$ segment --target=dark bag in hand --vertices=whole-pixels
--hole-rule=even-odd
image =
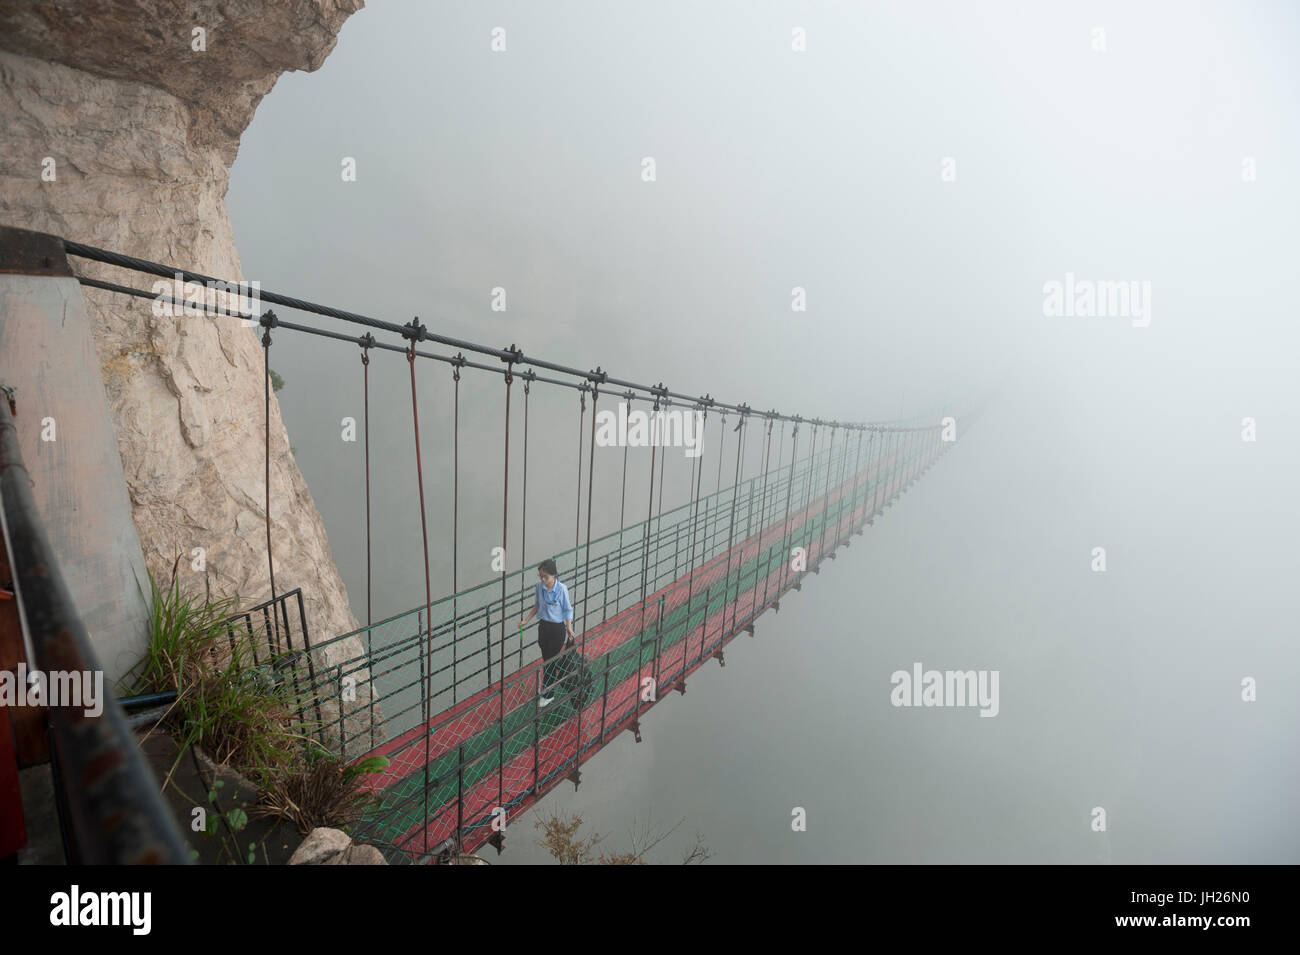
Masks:
[[[575,642],[570,640],[553,665],[555,678],[563,687],[562,693],[578,706],[584,707],[590,703],[595,693],[594,681],[586,660],[578,649]]]

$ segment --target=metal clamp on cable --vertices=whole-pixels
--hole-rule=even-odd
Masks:
[[[415,343],[426,340],[427,336],[427,328],[420,323],[418,316],[415,316],[412,321],[402,326],[402,332],[403,337],[410,340],[413,348]]]
[[[273,310],[268,309],[259,319],[259,325],[265,329],[261,340],[263,347],[268,349],[271,343],[270,329],[277,327],[279,325],[279,321]]]
[[[362,350],[362,361],[363,365],[369,365],[369,350],[375,347],[376,341],[372,334],[368,333],[357,338],[357,341]]]

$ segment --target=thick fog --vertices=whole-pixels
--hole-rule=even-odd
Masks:
[[[501,862],[542,862],[531,821],[552,810],[579,812],[619,850],[632,824],[682,825],[651,857],[670,862],[700,831],[720,862],[1300,862],[1297,541],[1300,537],[1300,333],[1296,332],[1300,10],[1290,3],[659,3],[651,5],[385,2],[354,15],[319,73],[283,76],[244,135],[228,198],[246,277],[264,288],[463,338],[724,401],[846,421],[957,418],[958,445],[849,548],[728,649],[726,669],[710,665],[643,721],[645,742],[622,738],[512,827]],[[364,476],[361,445],[340,440],[342,418],[363,416],[359,349],[280,331],[270,352],[285,420],[359,619],[366,621]],[[425,601],[408,372],[403,356],[378,352],[371,363],[374,620]],[[519,555],[520,445],[511,444],[510,567],[574,546],[579,408],[576,393],[536,384],[530,399],[528,553]],[[460,586],[490,579],[490,547],[501,542],[503,380],[466,369],[460,385]],[[417,369],[435,598],[450,592],[451,370],[425,361]],[[892,705],[891,673],[925,668],[999,671],[999,713]],[[597,448],[592,535],[619,527],[621,449]],[[626,522],[644,518],[649,455],[632,451]],[[666,463],[666,507],[686,501],[690,461],[678,453]],[[707,490],[719,464],[712,418],[704,458]],[[512,440],[522,424],[518,381],[512,393]],[[807,810],[807,832],[791,831],[793,807]]]

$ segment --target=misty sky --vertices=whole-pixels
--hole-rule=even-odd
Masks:
[[[381,2],[351,18],[321,71],[283,76],[245,133],[227,196],[246,276],[266,288],[404,323],[415,315],[436,331],[725,400],[853,421],[956,414],[962,444],[857,543],[717,671],[707,667],[689,696],[655,709],[647,744],[621,740],[598,758],[573,804],[609,831],[648,811],[705,832],[721,861],[1296,862],[1300,653],[1296,648],[1300,355],[1296,318],[1300,127],[1295,121],[1300,12],[1289,3],[727,3],[650,5]],[[339,418],[361,413],[357,350],[280,333],[272,352],[285,419],[359,617],[365,618],[359,452],[339,441]],[[390,409],[375,431],[385,583],[376,617],[421,603],[406,361],[377,355],[371,400]],[[462,582],[486,579],[487,548],[499,538],[501,379],[467,374],[462,386]],[[539,466],[531,471],[529,559],[572,545],[575,396],[535,395]],[[1000,717],[890,708],[887,675],[918,660],[941,667],[1002,669]],[[1044,315],[1044,287],[1074,279],[1150,283],[1149,319]],[[450,370],[430,362],[420,369],[427,476],[440,503],[449,484]],[[830,794],[805,839],[791,841],[787,822],[803,786]],[[597,533],[617,525],[618,491],[601,482],[617,452],[598,455]],[[1119,811],[1105,847],[1087,837],[1087,809],[1103,803]],[[502,861],[540,861],[521,834]],[[961,414],[992,393],[986,416],[967,432]],[[1259,702],[1240,702],[1241,677],[1261,679]],[[1104,576],[1088,566],[1096,546],[1109,553]],[[490,51],[492,28],[505,27],[507,52]],[[793,287],[807,289],[807,312],[791,311]],[[356,158],[357,181],[341,181],[342,158]],[[496,286],[506,288],[508,311],[490,310]],[[806,29],[807,51],[791,51],[794,26]],[[645,156],[655,157],[657,182],[641,181]],[[1257,441],[1241,440],[1245,417],[1255,418]]]

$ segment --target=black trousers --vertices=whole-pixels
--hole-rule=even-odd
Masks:
[[[542,694],[546,695],[555,689],[554,665],[565,644],[567,632],[565,624],[542,620],[538,624],[538,642],[544,663],[542,682]]]

